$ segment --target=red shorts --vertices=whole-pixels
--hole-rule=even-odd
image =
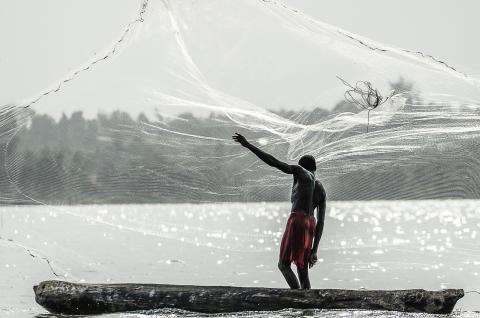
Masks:
[[[303,212],[292,212],[289,217],[287,223],[280,247],[280,262],[293,262],[298,268],[303,269],[308,265],[308,261],[309,259],[315,232],[315,227],[316,223],[314,217]]]

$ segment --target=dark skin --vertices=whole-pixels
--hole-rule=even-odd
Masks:
[[[299,165],[290,165],[279,160],[249,143],[245,137],[237,133],[231,138],[236,142],[253,152],[257,157],[270,166],[276,168],[284,173],[293,175],[293,184],[291,198],[292,207],[291,212],[302,211],[312,216],[316,208],[317,212],[317,220],[313,245],[311,249],[310,258],[308,261],[309,266],[303,269],[297,268],[298,280],[291,268],[290,262],[279,260],[278,266],[291,289],[311,289],[308,273],[308,267],[312,267],[317,261],[317,252],[319,243],[323,232],[326,203],[326,198],[325,191],[321,183],[315,179],[314,171],[309,171]]]

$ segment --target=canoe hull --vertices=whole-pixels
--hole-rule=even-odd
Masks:
[[[266,288],[175,285],[153,284],[78,284],[61,281],[45,281],[34,287],[37,303],[53,313],[64,314],[97,314],[167,308],[174,308],[206,313],[238,312],[243,311],[273,311],[287,308],[308,309],[356,309],[401,311],[405,312],[450,313],[453,309],[456,303],[465,293],[460,289],[451,289],[439,291],[426,291],[421,289],[407,290],[352,290],[332,289],[298,290]]]

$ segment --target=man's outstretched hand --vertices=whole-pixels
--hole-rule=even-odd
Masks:
[[[311,253],[310,258],[308,262],[309,264],[309,268],[311,268],[316,264],[318,259],[317,256],[317,252],[315,252],[311,251]]]
[[[248,142],[244,136],[238,133],[234,133],[236,134],[232,136],[232,139],[236,142],[240,143],[242,146],[246,147],[248,144]]]

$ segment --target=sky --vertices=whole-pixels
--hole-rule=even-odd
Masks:
[[[463,72],[480,77],[480,62],[478,58],[480,51],[480,42],[475,40],[480,29],[480,20],[478,16],[480,12],[480,1],[474,0],[404,0],[400,1],[384,0],[365,0],[361,1],[349,0],[321,1],[307,0],[287,0],[286,2],[323,21],[381,42],[406,49],[417,50],[433,55],[454,65]]]
[[[13,103],[29,99],[44,91],[84,63],[93,59],[112,44],[123,31],[126,25],[135,18],[139,8],[139,1],[89,0],[76,1],[70,0],[3,0],[0,4],[0,37],[2,44],[0,55],[0,85],[3,89],[0,98],[0,104]],[[441,60],[446,61],[462,72],[476,76],[480,75],[480,64],[478,60],[480,45],[475,39],[480,28],[480,20],[475,16],[480,10],[480,2],[475,0],[447,1],[424,0],[420,1],[408,0],[401,1],[369,0],[362,1],[346,0],[325,1],[303,0],[284,0],[289,5],[299,9],[314,18],[385,44],[430,54]],[[281,103],[271,99],[275,90],[284,90],[287,82],[268,88],[269,79],[259,82],[265,86],[265,97],[251,92],[256,89],[248,84],[250,74],[241,77],[242,83],[247,83],[243,89],[234,81],[228,83],[208,61],[202,63],[202,51],[197,49],[197,55],[193,56],[203,68],[223,90],[252,100],[263,105],[270,102],[272,108],[291,103],[299,96],[288,97]],[[82,86],[96,85],[89,76],[78,80],[78,89],[69,93],[70,99],[58,98],[59,103],[71,103],[71,109],[85,107],[74,103],[83,97]],[[127,69],[120,74],[145,74],[149,67],[138,56],[130,58]],[[115,87],[120,91],[124,90],[126,85],[135,85],[133,76],[129,83],[116,84],[108,94],[115,94]],[[46,112],[55,112],[59,105],[52,102],[48,105],[41,105]],[[196,0],[178,2],[179,7],[186,3],[195,8]],[[247,24],[248,13],[241,15],[239,9],[239,20],[233,21],[238,24],[244,16]],[[228,6],[234,2],[225,1],[221,10],[229,10]],[[261,16],[256,21],[258,30],[263,28]],[[110,73],[111,77],[118,77],[115,73],[114,61]],[[85,94],[95,95],[92,90],[85,89]],[[315,101],[315,96],[309,96],[307,91],[303,95]],[[229,63],[234,64],[238,56],[233,56]],[[308,102],[299,100],[298,104],[303,105]],[[153,49],[161,50],[163,46],[159,45]],[[210,55],[204,52],[203,59]],[[328,96],[322,96],[323,100],[328,100]]]

